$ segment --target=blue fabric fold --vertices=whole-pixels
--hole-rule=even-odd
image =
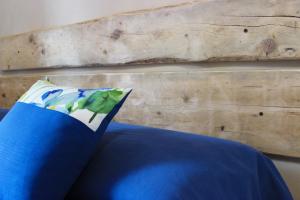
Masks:
[[[225,140],[204,136],[147,127],[118,123],[111,123],[106,132],[95,156],[73,186],[68,196],[67,200],[77,200],[81,199],[98,200],[104,199],[113,200],[180,200],[184,199],[213,200],[291,200],[292,198],[286,185],[271,161],[264,155],[250,147],[242,144]]]

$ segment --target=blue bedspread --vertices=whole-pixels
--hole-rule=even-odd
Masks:
[[[274,165],[266,156],[247,146],[237,143],[205,136],[186,134],[178,132],[119,123],[111,123],[94,157],[72,188],[66,200],[107,200],[223,200],[288,200],[292,199],[288,189]]]
[[[122,200],[242,200],[288,200],[292,198],[283,180],[271,161],[262,154],[247,146],[237,143],[210,137],[188,134],[177,132],[119,123],[111,123],[96,155],[72,189],[67,199],[80,199],[99,200],[103,199]]]

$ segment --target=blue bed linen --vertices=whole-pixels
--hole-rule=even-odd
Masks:
[[[249,147],[236,143],[204,136],[198,136],[171,131],[118,123],[111,123],[97,153],[94,158],[73,187],[67,199],[112,199],[116,200],[159,199],[165,200],[178,199],[250,199],[266,200],[264,199],[287,200],[292,198],[283,180],[271,161],[265,156]],[[0,109],[0,119],[8,111]]]
[[[286,185],[271,161],[262,154],[251,148],[242,144],[220,139],[204,136],[195,135],[172,131],[125,124],[119,123],[111,123],[108,128],[97,153],[76,182],[69,193],[67,200],[103,200],[222,200],[291,200],[292,198]]]

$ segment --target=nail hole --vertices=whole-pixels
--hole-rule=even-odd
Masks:
[[[223,131],[225,130],[225,126],[222,126],[220,127],[222,132]]]
[[[263,112],[259,112],[259,115],[262,116],[265,114]]]
[[[4,98],[6,97],[6,94],[4,93],[3,92],[1,96]]]
[[[244,31],[244,33],[247,33],[248,31],[249,30],[245,28]]]

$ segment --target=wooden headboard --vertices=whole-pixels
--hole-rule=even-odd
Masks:
[[[38,79],[48,79],[55,84],[83,87],[97,87],[102,86],[117,87],[133,87],[134,91],[116,118],[120,121],[204,134],[240,141],[253,146],[267,153],[296,157],[300,157],[300,61],[300,12],[300,0],[285,0],[201,0],[195,2],[155,9],[131,12],[71,25],[26,33],[7,37],[0,39],[0,107],[9,107]]]

